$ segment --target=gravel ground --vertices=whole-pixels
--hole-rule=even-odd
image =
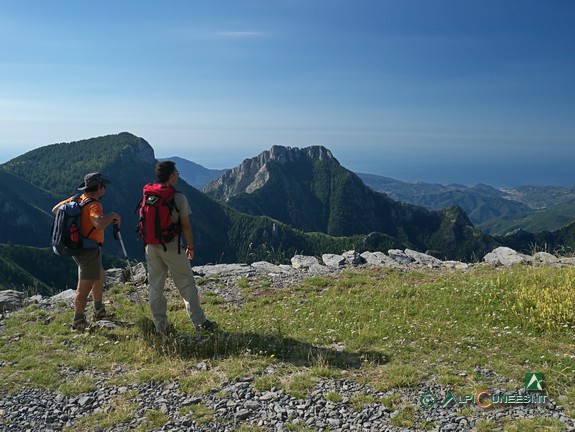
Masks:
[[[410,410],[413,421],[420,426],[424,421],[430,430],[441,431],[470,431],[479,420],[497,420],[505,417],[510,419],[544,417],[557,419],[565,425],[566,430],[575,430],[575,420],[566,417],[551,400],[542,405],[512,405],[492,410],[473,408],[464,417],[461,406],[437,407],[425,410],[418,405],[424,389],[397,389],[386,392],[376,392],[366,386],[352,380],[321,380],[305,399],[297,399],[277,389],[261,392],[254,389],[251,376],[223,384],[222,388],[199,397],[188,395],[180,391],[177,383],[151,383],[122,386],[101,386],[97,390],[73,397],[65,397],[60,394],[31,389],[14,394],[2,395],[0,402],[0,431],[58,431],[66,427],[73,427],[74,423],[86,416],[100,412],[114,400],[126,395],[137,407],[131,419],[106,430],[115,432],[133,430],[146,425],[148,421],[147,413],[151,410],[162,413],[169,419],[159,431],[237,431],[242,424],[258,425],[263,430],[281,431],[294,430],[298,427],[314,430],[347,431],[409,431],[418,429],[394,426],[394,420],[406,414],[400,409],[389,409],[379,402],[361,405],[352,403],[358,395],[370,395],[376,402],[390,396],[402,404],[409,401],[415,409]],[[213,416],[198,418],[198,403],[212,410]],[[331,396],[334,392],[341,396],[341,401],[334,402]],[[447,392],[437,387],[431,387],[439,395]]]

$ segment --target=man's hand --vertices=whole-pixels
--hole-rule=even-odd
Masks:
[[[113,212],[111,215],[113,219],[112,218],[112,223],[117,226],[118,230],[120,229],[121,222],[121,218],[118,213]]]
[[[186,249],[186,255],[188,260],[194,260],[195,250],[194,246],[187,246]]]

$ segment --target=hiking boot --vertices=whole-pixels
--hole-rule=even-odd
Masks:
[[[88,323],[85,316],[73,320],[72,329],[82,332],[88,327]]]
[[[170,323],[168,322],[166,326],[163,330],[156,330],[156,334],[166,337],[177,334],[176,333],[176,330],[174,326]]]
[[[204,323],[195,327],[197,332],[214,332],[218,329],[218,325],[215,321],[206,320]]]
[[[108,318],[111,316],[106,312],[106,308],[104,307],[99,308],[101,309],[94,309],[94,321],[98,321],[102,319]]]

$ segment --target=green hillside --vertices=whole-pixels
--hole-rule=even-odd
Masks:
[[[146,141],[128,133],[121,133],[117,135],[111,135],[74,142],[49,145],[35,149],[9,161],[2,165],[3,169],[10,173],[60,197],[65,197],[77,192],[77,188],[86,173],[96,170],[100,170],[122,180],[142,167],[141,161],[153,162],[153,151]],[[117,169],[123,172],[112,172]]]
[[[60,257],[56,255],[48,248],[40,248],[8,244],[0,244],[0,290],[7,289],[14,289],[20,291],[25,291],[32,295],[39,294],[44,296],[51,295],[69,288],[75,289],[77,281],[77,267],[71,258]],[[122,265],[117,259],[105,256],[104,263],[107,268]]]
[[[575,203],[558,205],[551,208],[531,210],[527,212],[522,216],[494,218],[481,223],[477,227],[487,233],[508,233],[520,229],[530,232],[552,231],[557,230],[575,221]]]
[[[500,189],[481,184],[470,187],[462,185],[443,185],[418,182],[404,182],[381,176],[368,174],[358,174],[364,183],[375,190],[388,194],[391,198],[421,206],[431,210],[435,210],[457,205],[463,209],[477,228],[488,234],[500,235],[520,229],[532,232],[556,230],[575,220],[575,188],[554,186],[524,186]]]
[[[398,201],[411,202],[413,195],[423,195],[436,194],[451,190],[461,190],[467,187],[458,185],[446,186],[440,184],[419,182],[406,182],[383,176],[363,173],[356,173],[366,185],[379,192],[385,193],[393,199]]]
[[[410,202],[433,210],[437,210],[451,206],[456,205],[462,208],[468,215],[471,221],[478,226],[486,221],[504,218],[516,218],[530,212],[530,208],[526,205],[520,202],[506,199],[496,189],[478,186],[464,190],[451,190],[433,194],[426,194],[414,196]],[[483,226],[486,233],[492,233],[488,226]]]
[[[45,233],[50,231],[52,223],[51,209],[57,200],[56,196],[31,184],[25,180],[7,172],[0,167],[0,199],[2,203],[0,207],[0,216],[2,223],[0,230],[0,243],[12,242],[16,244],[23,244],[35,246],[47,246]]]
[[[553,231],[544,231],[536,233],[532,233],[522,230],[518,230],[513,233],[500,237],[496,237],[496,240],[505,245],[514,249],[528,254],[534,251],[546,251],[552,253],[559,253],[563,255],[570,254],[575,254],[575,221],[560,229]]]
[[[531,208],[536,209],[541,209],[573,203],[575,203],[575,187],[542,186],[527,185],[505,190],[516,199],[526,204]]]
[[[293,164],[271,163],[268,168],[270,182],[242,201],[236,196],[230,203],[242,202],[243,210],[257,215],[249,215],[213,199],[182,181],[177,185],[190,201],[193,213],[191,218],[197,252],[194,264],[266,260],[279,263],[286,262],[295,254],[318,255],[325,253],[340,253],[346,250],[383,250],[408,247],[429,252],[443,259],[477,260],[499,244],[512,244],[524,251],[532,241],[548,241],[553,244],[571,248],[575,241],[569,229],[527,238],[519,236],[494,239],[473,228],[466,214],[457,207],[432,212],[420,207],[396,202],[365,187],[355,175],[328,158]],[[2,264],[0,278],[4,287],[27,287],[36,285],[41,292],[48,292],[73,285],[75,278],[70,260],[55,256],[48,250],[52,217],[49,211],[57,201],[76,193],[85,172],[102,171],[112,182],[103,200],[105,211],[116,211],[121,215],[123,236],[130,259],[144,260],[144,249],[135,232],[137,217],[134,210],[141,197],[142,185],[153,180],[156,161],[153,148],[143,139],[128,133],[68,143],[54,144],[31,151],[0,166],[0,182],[4,186],[1,243],[43,248],[44,259],[36,259],[36,252],[26,261],[26,249],[21,249],[18,256],[8,249],[0,249]],[[107,231],[104,254],[118,257],[123,257],[119,242]]]

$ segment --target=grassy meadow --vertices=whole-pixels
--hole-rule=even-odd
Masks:
[[[257,390],[279,388],[296,397],[304,397],[320,379],[352,379],[368,385],[378,392],[392,391],[384,400],[374,400],[372,396],[358,397],[350,402],[359,408],[373,402],[403,410],[394,420],[400,426],[427,428],[414,423],[413,412],[422,408],[393,395],[394,389],[424,387],[431,382],[446,386],[459,395],[487,388],[515,391],[523,389],[524,373],[539,372],[544,374],[546,392],[571,417],[575,417],[575,268],[519,267],[500,269],[479,265],[466,271],[402,271],[381,267],[354,269],[335,275],[310,278],[291,288],[275,289],[265,277],[236,279],[236,288],[241,292],[243,303],[232,303],[208,290],[202,296],[208,317],[219,322],[222,331],[213,335],[195,334],[176,292],[171,292],[169,316],[178,332],[164,339],[155,335],[143,294],[136,295],[132,286],[114,286],[104,295],[121,326],[111,330],[99,329],[81,334],[70,331],[72,310],[65,306],[49,312],[33,304],[6,319],[0,335],[0,392],[13,392],[28,386],[76,396],[103,384],[124,385],[134,382],[177,381],[182,391],[195,395],[219,390],[226,381],[250,375]],[[563,430],[560,423],[549,420],[513,420],[503,418],[497,426],[505,430]],[[135,408],[128,393],[118,398],[109,410],[118,416],[106,415],[106,422],[123,421]],[[149,412],[150,430],[168,420],[161,413]],[[212,419],[210,410],[194,407],[197,421]],[[492,430],[495,425],[479,421],[476,430]],[[95,422],[85,421],[75,430],[89,430]],[[341,394],[328,395],[333,402],[341,402]],[[224,285],[224,281],[212,277],[211,283]]]

